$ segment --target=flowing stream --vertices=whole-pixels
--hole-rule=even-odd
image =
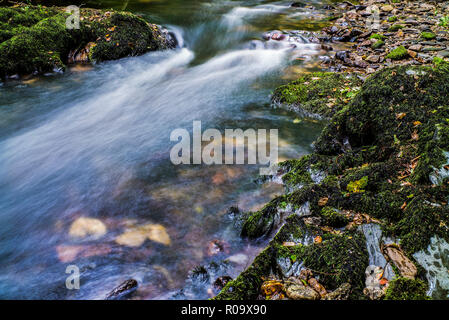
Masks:
[[[289,78],[314,67],[320,49],[305,40],[294,48],[289,44],[273,43],[268,45],[260,41],[264,32],[276,29],[289,30],[305,30],[319,24],[325,16],[320,1],[308,1],[298,8],[290,8],[291,1],[226,1],[163,0],[159,1],[129,1],[126,8],[166,27],[176,35],[180,48],[89,66],[74,66],[64,74],[8,83],[0,85],[0,298],[33,299],[103,299],[108,292],[124,280],[134,278],[140,283],[135,299],[186,298],[208,299],[207,286],[188,295],[182,292],[190,270],[196,266],[232,257],[233,265],[224,272],[234,277],[247,266],[263,245],[248,243],[240,239],[228,214],[229,207],[236,206],[245,211],[257,209],[276,194],[283,193],[283,186],[272,182],[256,183],[258,167],[254,165],[173,165],[170,161],[170,132],[178,127],[192,131],[192,121],[201,120],[203,129],[216,128],[223,132],[225,128],[279,128],[279,160],[295,158],[311,152],[311,144],[322,128],[322,123],[304,120],[294,122],[295,116],[269,105],[271,91]],[[128,228],[148,224],[161,225],[170,238],[170,243],[160,243],[148,240],[137,246],[122,246],[114,240]],[[80,217],[98,218],[108,229],[102,237],[75,239],[69,235],[70,225]],[[66,290],[67,265],[76,265],[81,271],[80,290]],[[100,5],[121,9],[124,1],[103,1]],[[223,244],[223,251],[215,255],[210,249],[213,240]],[[310,3],[319,9],[309,8]]]

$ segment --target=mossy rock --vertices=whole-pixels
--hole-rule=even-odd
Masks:
[[[297,80],[276,89],[273,94],[272,99],[272,103],[285,105],[289,108],[294,110],[303,116],[329,118],[336,112],[342,109],[347,103],[358,91],[363,81],[357,77],[342,73],[319,72],[315,72],[301,77]]]
[[[421,34],[421,38],[428,40],[432,40],[436,38],[436,35],[434,33],[430,32],[422,32]]]
[[[156,26],[131,13],[110,10],[80,9],[80,29],[67,29],[66,24],[67,19],[71,19],[70,15],[65,12],[65,8],[55,7],[50,8],[39,6],[20,5],[16,7],[0,7],[0,24],[3,30],[0,34],[0,77],[4,78],[11,75],[37,74],[59,70],[63,70],[69,61],[69,53],[74,53],[88,47],[87,61],[96,62],[117,59],[128,56],[137,56],[149,51],[173,47],[172,41]]]
[[[323,217],[326,224],[333,227],[340,228],[346,226],[349,221],[349,219],[343,214],[336,209],[331,207],[324,207],[321,211],[321,217]]]
[[[378,42],[373,43],[371,47],[374,49],[378,49],[385,45],[385,42],[381,40],[376,41]]]
[[[390,52],[386,57],[387,58],[394,60],[401,60],[409,57],[409,55],[407,49],[403,46],[399,46]]]
[[[386,39],[386,36],[376,33],[372,34],[370,37],[370,39],[374,39],[382,41]]]
[[[394,24],[396,25],[392,25],[388,30],[390,32],[395,32],[399,30],[404,28],[404,26],[400,24]]]
[[[278,207],[284,198],[280,197],[273,200],[262,208],[261,210],[255,212],[251,212],[246,214],[247,218],[245,220],[242,227],[241,236],[245,238],[255,239],[264,236],[268,236],[280,222],[281,217],[278,211]]]
[[[427,300],[431,298],[426,295],[428,285],[421,280],[417,279],[411,279],[400,277],[389,282],[389,285],[385,296],[385,300]]]
[[[449,64],[441,59],[437,59],[434,66],[398,66],[381,70],[372,75],[365,81],[357,95],[345,106],[333,116],[315,143],[315,152],[298,160],[290,160],[281,165],[286,182],[300,183],[302,187],[272,201],[269,206],[253,216],[251,223],[258,226],[257,222],[271,222],[280,203],[287,203],[294,209],[307,204],[308,211],[307,218],[294,213],[286,219],[283,226],[270,243],[261,260],[255,266],[258,273],[251,273],[251,279],[257,278],[255,286],[251,286],[251,280],[243,272],[233,287],[238,294],[224,292],[220,297],[255,297],[263,277],[279,271],[278,258],[282,257],[286,262],[289,257],[320,274],[320,281],[329,291],[345,281],[351,282],[353,288],[352,299],[363,299],[364,273],[367,263],[365,240],[359,237],[349,222],[344,230],[335,230],[346,223],[348,215],[339,215],[340,210],[366,214],[380,222],[385,236],[400,239],[399,246],[413,262],[413,254],[428,247],[431,237],[436,235],[449,242],[449,210],[447,206],[449,190],[449,177],[440,180],[438,184],[430,177],[449,163]],[[425,285],[419,281],[403,279],[393,282],[388,298],[410,299],[425,298]],[[294,246],[283,246],[284,242],[295,242],[306,234],[313,237],[319,235],[323,242],[307,243],[302,241]],[[317,168],[323,171],[326,177],[316,183],[310,175],[310,168]],[[343,263],[346,256],[343,252],[349,253],[351,260],[348,265]],[[243,296],[243,291],[249,287],[254,294]],[[304,227],[305,219],[317,225]],[[352,255],[355,248],[359,254]],[[424,271],[420,271],[420,277],[424,276]],[[259,268],[265,260],[264,268]]]

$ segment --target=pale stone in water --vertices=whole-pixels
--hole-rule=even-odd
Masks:
[[[143,226],[133,228],[126,231],[122,234],[118,236],[115,240],[117,244],[133,247],[137,247],[142,245],[145,241],[147,239],[169,246],[171,243],[171,239],[164,226],[157,224],[148,224]]]
[[[285,290],[287,295],[290,299],[297,300],[316,300],[320,299],[320,294],[310,287],[306,286],[299,280],[294,279],[296,280],[290,281],[290,280],[285,282]]]
[[[75,220],[70,227],[69,232],[69,236],[77,238],[83,238],[89,236],[93,236],[97,238],[103,236],[107,231],[105,224],[98,219],[82,217]]]

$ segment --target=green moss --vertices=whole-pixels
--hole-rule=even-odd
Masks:
[[[389,22],[395,22],[399,19],[398,18],[397,16],[394,16],[390,17],[386,20]]]
[[[409,55],[407,49],[403,46],[399,46],[390,52],[386,57],[387,58],[395,60],[399,60],[407,58]]]
[[[428,40],[432,40],[436,38],[436,35],[434,33],[430,32],[422,32],[421,34],[421,38]]]
[[[394,24],[396,25],[392,25],[388,30],[390,32],[395,32],[399,30],[404,28],[404,26],[400,24]]]
[[[387,38],[383,35],[376,33],[372,34],[370,37],[370,39],[373,39],[382,40],[382,41],[386,39]]]
[[[262,209],[256,212],[250,213],[249,214],[242,227],[241,236],[253,239],[269,235],[273,230],[279,222],[280,217],[278,211],[278,207],[285,199],[282,197],[278,197],[269,203]]]
[[[51,71],[55,68],[65,68],[60,55],[68,55],[67,48],[73,45],[73,41],[65,29],[65,16],[61,14],[48,18],[46,18],[29,28],[26,32],[18,34],[4,42],[0,44],[0,74],[3,76],[16,73],[23,74],[31,73],[36,71],[41,73]]]
[[[4,78],[14,74],[46,73],[56,69],[63,70],[68,62],[69,52],[74,52],[85,47],[90,43],[89,61],[102,61],[143,54],[148,51],[169,48],[169,43],[157,27],[130,13],[90,9],[81,9],[80,13],[81,19],[79,29],[66,29],[66,21],[70,14],[65,13],[65,8],[55,7],[50,8],[39,6],[21,5],[14,7],[0,7],[0,60],[0,77]]]
[[[400,277],[389,282],[389,286],[385,296],[385,300],[426,300],[430,299],[426,294],[427,289],[427,285],[422,281],[418,279],[414,280],[406,278]]]
[[[323,242],[306,245],[302,245],[291,247],[287,247],[280,245],[276,245],[276,257],[287,257],[296,256],[297,261],[301,261],[304,267],[310,269],[323,285],[329,290],[333,290],[345,283],[351,283],[352,289],[351,298],[361,298],[365,280],[364,272],[368,264],[368,254],[366,248],[365,239],[363,235],[357,232],[353,232],[343,235],[337,235],[329,234],[323,235]]]
[[[321,211],[321,217],[323,217],[326,224],[333,227],[340,228],[346,226],[349,221],[347,217],[338,211],[338,210],[331,207],[324,207]]]
[[[235,280],[229,281],[221,291],[214,299],[219,300],[243,300],[256,299],[260,292],[260,288],[263,282],[263,277],[269,274],[271,266],[273,265],[272,254],[273,249],[269,246],[257,256],[251,266],[240,274]]]
[[[368,185],[368,178],[369,177],[365,176],[360,179],[361,180],[353,181],[349,182],[346,188],[348,192],[355,193],[364,192],[364,188]]]
[[[354,289],[351,298],[363,299],[361,292],[364,286],[364,271],[367,264],[364,239],[359,239],[354,229],[344,229],[340,235],[322,231],[328,226],[337,228],[346,224],[345,215],[339,216],[340,210],[347,210],[352,213],[365,213],[381,222],[384,235],[400,239],[400,245],[406,255],[412,259],[412,254],[428,247],[431,237],[435,235],[449,241],[449,212],[447,206],[449,190],[448,178],[434,186],[428,176],[448,162],[445,154],[449,149],[449,71],[444,60],[435,60],[434,66],[398,66],[377,71],[367,79],[356,96],[344,107],[335,113],[314,145],[316,152],[299,160],[287,162],[284,169],[291,173],[290,180],[297,174],[299,180],[303,181],[303,175],[314,168],[324,171],[328,177],[318,183],[308,181],[303,187],[277,199],[271,207],[259,212],[253,221],[278,221],[274,209],[284,202],[295,208],[308,204],[307,218],[294,214],[287,218],[283,226],[270,243],[269,259],[270,265],[266,274],[259,276],[268,276],[272,270],[280,274],[285,268],[282,261],[301,263],[312,270],[326,289],[331,290],[344,281],[350,281]],[[411,290],[401,287],[405,280],[400,280],[390,289],[389,298],[424,298],[423,289],[419,282],[406,284]],[[322,243],[312,243],[305,241],[318,235],[322,237]],[[281,244],[292,241],[298,244],[292,247]],[[322,207],[322,198],[326,198],[326,207]]]
[[[385,45],[385,42],[381,40],[376,41],[378,42],[373,43],[371,47],[374,49],[378,49]]]
[[[303,115],[317,115],[328,118],[337,111],[343,108],[347,103],[359,90],[362,81],[355,76],[350,76],[346,74],[336,73],[317,72],[308,74],[289,84],[277,88],[273,94],[272,101],[275,103],[285,104],[291,106]]]

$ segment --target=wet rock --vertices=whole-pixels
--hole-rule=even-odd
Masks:
[[[449,57],[449,50],[445,50],[438,52],[437,56],[438,55],[440,57],[445,58]]]
[[[324,300],[347,300],[349,296],[351,289],[351,285],[348,283],[344,283],[335,290],[327,294],[323,299]]]
[[[249,259],[250,258],[246,255],[242,253],[241,253],[230,256],[225,260],[227,261],[237,265],[244,266],[248,263]]]
[[[379,62],[380,57],[377,55],[371,55],[367,57],[366,60],[367,61],[371,63],[375,63]]]
[[[365,273],[366,277],[365,286],[363,292],[366,296],[372,300],[378,300],[382,298],[385,294],[386,288],[384,289],[380,281],[382,278],[384,272],[382,268],[374,265],[367,266]]]
[[[280,41],[285,40],[287,36],[284,34],[275,32],[275,33],[272,34],[271,37],[272,40]]]
[[[320,294],[321,298],[322,298],[327,295],[327,292],[323,285],[319,283],[317,279],[313,278],[310,278],[308,281],[309,286],[313,289]]]
[[[284,285],[281,281],[277,280],[267,280],[269,281],[264,281],[261,286],[261,291],[264,296],[269,297],[276,294],[282,293],[284,289]]]
[[[401,249],[392,243],[391,245],[385,245],[382,251],[387,258],[391,262],[396,266],[403,277],[407,278],[414,279],[418,271],[416,267],[410,259],[408,259]]]
[[[73,50],[69,53],[68,58],[68,63],[88,63],[89,61],[89,54],[92,48],[96,46],[97,45],[93,42],[89,42],[84,48],[77,50]]]
[[[138,286],[138,282],[134,279],[130,279],[125,281],[115,288],[109,293],[107,294],[105,299],[108,300],[117,300],[124,299],[128,297],[134,292],[135,292]]]
[[[383,5],[380,9],[382,10],[380,11],[389,12],[390,12],[394,10],[394,7],[392,5],[386,4],[388,5]]]
[[[89,236],[96,238],[103,236],[107,232],[107,228],[105,224],[101,220],[92,218],[82,217],[75,220],[71,225],[69,231],[69,235],[74,238],[83,238]]]
[[[423,47],[421,44],[417,44],[409,46],[409,48],[408,49],[413,51],[420,52]]]
[[[228,282],[232,280],[233,279],[229,276],[222,276],[220,277],[219,277],[215,280],[213,285],[216,290],[219,291],[223,289]]]
[[[209,242],[206,252],[207,256],[211,256],[216,255],[220,253],[228,253],[229,251],[229,244],[224,241],[216,239]]]
[[[62,71],[66,69],[66,60],[73,62],[98,62],[117,59],[129,56],[141,55],[149,51],[172,48],[173,44],[172,40],[160,27],[148,23],[141,18],[131,13],[112,10],[101,10],[84,8],[80,8],[80,20],[79,27],[76,32],[66,27],[67,16],[65,7],[49,7],[33,6],[26,4],[20,4],[10,8],[0,7],[2,17],[13,15],[21,18],[7,22],[2,20],[3,24],[8,25],[7,37],[2,39],[0,47],[0,77],[4,78],[13,74],[25,75],[30,74],[46,74],[57,70]],[[70,57],[66,55],[71,51]]]
[[[413,58],[416,58],[417,56],[417,52],[411,50],[407,50],[409,56]]]
[[[320,294],[310,287],[306,286],[302,281],[294,278],[288,278],[290,279],[286,281],[284,285],[285,291],[288,298],[295,300],[316,300],[320,299]]]
[[[449,278],[448,274],[449,266],[449,243],[441,237],[433,236],[428,247],[413,254],[414,259],[426,270],[426,276],[429,286],[428,294],[435,299],[446,299],[449,295]]]
[[[122,234],[115,238],[115,242],[120,245],[123,245],[131,247],[137,247],[142,245],[145,241],[147,239],[167,246],[171,244],[171,239],[164,226],[157,224],[145,224],[147,225],[133,227],[127,230]]]
[[[342,61],[345,61],[348,57],[348,52],[346,51],[337,51],[335,57],[336,55],[336,58]]]
[[[110,246],[104,245],[88,245],[84,246],[80,245],[60,245],[56,247],[56,251],[58,258],[61,262],[66,263],[72,262],[80,258],[87,258],[95,256],[103,256],[109,254],[112,250]]]
[[[321,46],[322,49],[328,51],[332,51],[333,49],[333,47],[331,45],[323,44]]]

